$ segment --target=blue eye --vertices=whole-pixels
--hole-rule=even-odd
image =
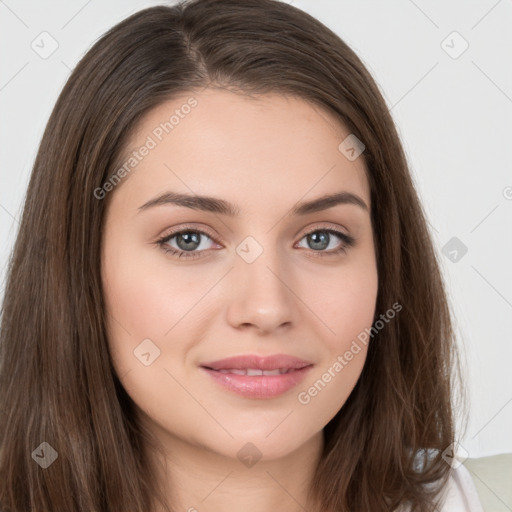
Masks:
[[[305,239],[309,247],[315,252],[323,256],[344,253],[356,243],[354,238],[339,231],[331,229],[316,229],[306,234],[301,240]],[[341,245],[332,242],[334,237],[341,241]]]
[[[199,252],[203,252],[206,248],[204,246],[202,238],[206,238],[212,241],[212,240],[208,234],[199,230],[184,230],[172,234],[157,241],[157,242],[165,252],[179,257],[192,258],[200,256]],[[171,247],[167,244],[176,238],[175,243],[178,247]],[[197,252],[197,248],[202,250]]]
[[[213,243],[213,238],[207,233],[200,230],[185,229],[180,231],[175,232],[160,239],[156,242],[166,253],[181,258],[194,258],[201,257],[203,252],[207,251],[210,248],[208,242]],[[348,235],[339,231],[331,229],[315,229],[305,234],[301,239],[301,241],[305,239],[309,249],[318,256],[330,256],[342,253],[346,253],[348,249],[355,245],[355,239]],[[172,241],[175,246],[169,245]]]

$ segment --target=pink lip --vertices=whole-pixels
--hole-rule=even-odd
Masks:
[[[246,397],[264,399],[272,398],[282,394],[299,384],[313,365],[311,362],[291,356],[280,354],[261,358],[257,355],[237,356],[199,365],[218,383],[229,390]],[[230,370],[232,369],[239,370],[252,369],[265,370],[286,369],[290,372],[277,375],[260,375],[252,376],[229,373],[222,373],[218,370]]]
[[[278,368],[299,369],[312,364],[311,362],[284,354],[270,355],[272,356],[263,357],[255,355],[248,355],[236,356],[212,362],[203,363],[199,366],[211,368],[215,370],[226,369],[246,369],[248,368],[264,370],[273,370]]]

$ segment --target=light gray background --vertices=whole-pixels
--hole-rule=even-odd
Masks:
[[[512,0],[466,1],[386,0],[286,0],[316,17],[340,35],[358,54],[378,82],[396,122],[430,222],[448,286],[460,342],[467,361],[466,379],[472,412],[466,435],[460,438],[461,454],[476,457],[512,451],[512,337],[510,329],[512,317]],[[16,235],[22,203],[40,138],[56,99],[71,70],[96,39],[117,22],[139,9],[164,2],[125,0],[0,1],[0,217],[2,297],[7,261]],[[59,47],[44,59],[31,46],[38,48],[39,53],[51,50],[53,38]]]

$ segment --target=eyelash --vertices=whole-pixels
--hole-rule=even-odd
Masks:
[[[171,248],[166,245],[171,239],[180,234],[187,233],[194,233],[206,236],[215,242],[214,237],[206,231],[195,228],[189,228],[185,227],[180,230],[164,236],[155,242],[166,254],[170,254],[179,258],[184,257],[184,258],[193,259],[200,257],[202,253],[207,251],[184,251]],[[342,253],[345,254],[349,249],[355,245],[355,239],[352,237],[340,231],[330,228],[318,228],[318,227],[303,234],[300,240],[313,233],[322,232],[338,236],[341,240],[342,244],[338,249],[327,251],[319,251],[311,250],[315,256],[313,257],[326,257],[338,255]]]

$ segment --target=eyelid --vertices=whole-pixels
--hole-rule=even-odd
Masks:
[[[342,226],[329,222],[322,222],[313,224],[311,228],[306,229],[305,231],[301,230],[297,233],[302,233],[302,237],[306,236],[309,234],[323,229],[328,230],[332,230],[336,231],[341,232],[348,237],[350,236],[347,229]]]
[[[205,234],[215,242],[225,245],[225,243],[219,235],[215,234],[207,226],[201,225],[199,228],[197,224],[185,224],[178,227],[165,232],[157,238],[159,239],[168,238],[185,231],[192,231],[200,233]]]

